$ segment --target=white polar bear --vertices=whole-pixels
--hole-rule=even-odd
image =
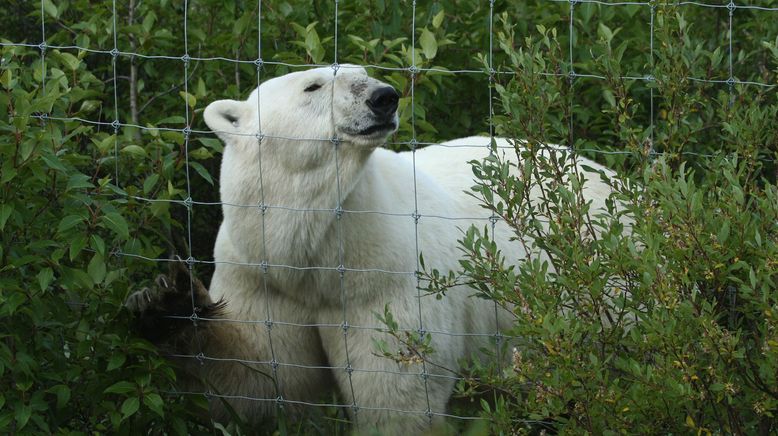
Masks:
[[[199,323],[200,335],[186,343],[190,354],[203,353],[202,376],[213,391],[228,399],[237,411],[249,420],[272,416],[278,403],[292,409],[319,401],[327,391],[336,390],[359,429],[377,428],[388,434],[417,434],[445,412],[462,358],[473,357],[497,333],[508,328],[512,314],[487,300],[472,297],[473,290],[455,287],[439,300],[417,290],[418,255],[422,252],[427,269],[457,270],[460,256],[457,240],[470,225],[489,226],[489,213],[466,193],[474,182],[469,162],[489,155],[490,138],[472,136],[412,152],[397,153],[379,148],[397,128],[398,93],[391,87],[368,76],[362,67],[343,65],[339,69],[322,68],[293,73],[264,82],[246,101],[219,100],[206,107],[204,121],[225,142],[220,185],[224,216],[215,245],[216,268],[208,296],[199,295],[205,304],[223,299],[223,321]],[[402,363],[379,355],[374,340],[385,340],[393,350],[408,349],[380,330],[378,316],[388,306],[400,330],[428,334],[434,353]],[[602,207],[608,188],[594,183],[584,193],[595,201],[593,208]],[[497,240],[506,242],[515,234],[499,221],[494,228]],[[514,242],[509,257],[514,260],[527,256]],[[591,161],[580,162],[607,171]],[[503,139],[497,139],[500,146],[510,145]]]

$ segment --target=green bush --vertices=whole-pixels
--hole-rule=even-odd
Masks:
[[[420,144],[489,131],[492,122],[500,135],[529,140],[529,144],[564,143],[629,175],[624,183],[614,181],[613,212],[594,216],[561,186],[555,199],[536,211],[523,209],[512,190],[492,191],[503,181],[509,186],[549,183],[556,173],[535,151],[520,151],[533,166],[525,180],[503,180],[500,158],[476,165],[477,190],[486,207],[521,218],[520,234],[554,257],[549,266],[533,259],[518,265],[502,265],[488,235],[472,229],[463,240],[463,274],[479,280],[479,294],[517,305],[516,326],[508,333],[523,338],[508,375],[475,367],[462,395],[494,388],[495,398],[482,405],[494,432],[537,428],[524,422],[541,421],[564,431],[775,431],[776,395],[776,154],[778,148],[776,88],[693,81],[688,78],[725,82],[729,78],[728,11],[724,8],[655,6],[652,54],[649,6],[576,3],[571,37],[568,2],[454,1],[415,2],[396,0],[338,2],[337,25],[334,2],[293,0],[262,3],[260,71],[253,61],[260,57],[257,3],[238,0],[174,2],[166,0],[115,2],[79,0],[9,1],[0,4],[0,259],[0,431],[16,433],[64,432],[208,432],[206,398],[174,395],[174,370],[148,343],[133,336],[121,305],[130,291],[146,285],[164,266],[146,259],[166,259],[172,253],[209,261],[220,213],[215,183],[221,146],[200,120],[204,105],[218,98],[244,98],[259,80],[286,73],[301,65],[337,62],[380,66],[369,71],[401,90],[401,129],[388,146],[403,150],[415,138]],[[739,9],[734,12],[733,76],[740,80],[776,85],[778,26],[767,11]],[[324,420],[281,431],[327,433],[338,426],[328,411]],[[622,317],[605,323],[596,314],[610,303]],[[495,115],[490,121],[489,66],[494,67]],[[629,234],[619,222],[617,208],[635,217]],[[583,220],[600,230],[595,240],[573,224]],[[208,281],[208,265],[196,264],[197,273]],[[464,406],[467,415],[477,414],[481,406]],[[432,281],[430,291],[440,291],[446,283]]]
[[[657,10],[656,42],[660,45],[654,67],[657,119],[652,125],[645,120],[645,102],[633,95],[642,83],[624,80],[623,45],[615,46],[612,37],[616,32],[601,24],[591,66],[602,71],[603,137],[623,146],[623,178],[616,180],[593,171],[577,175],[571,167],[573,152],[542,152],[544,144],[572,140],[573,150],[586,148],[588,140],[569,130],[585,107],[571,95],[579,86],[568,81],[568,67],[557,31],[539,26],[537,32],[518,43],[507,16],[498,37],[516,72],[508,84],[498,86],[504,115],[496,119],[499,134],[524,140],[515,147],[523,165],[513,168],[499,151],[484,162],[472,162],[476,182],[472,192],[487,208],[510,224],[519,243],[535,253],[517,265],[506,264],[503,253],[513,248],[493,241],[488,230],[470,229],[460,243],[464,254],[461,271],[446,275],[433,271],[426,276],[428,292],[441,293],[455,283],[471,283],[477,294],[515,308],[515,324],[507,334],[520,339],[509,352],[513,363],[507,374],[491,368],[475,368],[473,378],[459,385],[463,395],[488,388],[494,389],[496,401],[482,403],[494,432],[524,432],[548,429],[570,434],[591,433],[722,433],[771,434],[778,430],[778,320],[778,190],[774,163],[778,155],[777,105],[775,88],[762,90],[739,86],[730,89],[693,83],[687,77],[701,77],[700,58],[720,61],[720,55],[690,43],[685,16],[672,7]],[[606,211],[591,210],[581,194],[586,179],[605,179],[612,188]],[[763,44],[772,71],[764,77],[776,84],[778,58],[774,43]],[[544,193],[542,202],[528,202],[525,194],[535,187]],[[539,80],[536,73],[550,70],[564,74]],[[699,156],[717,150],[716,157]]]
[[[11,433],[108,432],[132,433],[144,429],[174,429],[183,434],[204,408],[200,401],[169,398],[166,392],[173,389],[175,376],[171,367],[150,344],[132,336],[120,307],[129,290],[153,274],[153,267],[116,256],[120,251],[141,253],[154,256],[167,250],[158,234],[173,223],[168,216],[132,200],[115,183],[117,136],[107,129],[76,121],[57,121],[37,116],[90,118],[102,110],[98,101],[107,91],[103,80],[91,72],[80,58],[67,52],[49,52],[46,58],[47,82],[45,91],[40,85],[40,59],[27,48],[7,47],[2,48],[0,147],[2,204],[0,211],[2,274],[0,286],[0,430]],[[137,164],[119,171],[124,177],[150,170],[146,161],[134,158],[135,148],[122,147],[123,164]],[[159,153],[150,140],[145,150],[137,146],[137,153]]]

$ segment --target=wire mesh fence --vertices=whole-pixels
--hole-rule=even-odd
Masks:
[[[40,83],[45,95],[50,74],[46,67],[50,50],[89,53],[112,65],[112,120],[63,117],[40,112],[31,116],[45,123],[78,123],[113,130],[114,182],[120,190],[127,181],[121,179],[120,130],[127,129],[148,132],[169,132],[183,135],[185,183],[183,200],[154,198],[143,195],[124,195],[143,204],[166,203],[184,207],[186,211],[184,228],[187,251],[179,253],[191,270],[197,265],[232,265],[259,269],[261,280],[257,285],[266,296],[271,292],[267,274],[274,270],[301,272],[319,271],[337,274],[342,318],[324,323],[301,323],[273,317],[274,308],[268,303],[265,319],[218,318],[206,319],[196,317],[192,283],[192,317],[178,317],[196,323],[236,323],[265,329],[270,353],[267,360],[249,360],[228,356],[211,356],[201,347],[196,354],[178,354],[171,357],[203,362],[226,361],[270,367],[275,393],[266,397],[250,397],[211,390],[178,393],[205,396],[210,400],[221,398],[310,407],[332,407],[355,411],[355,419],[358,425],[359,411],[366,410],[466,420],[481,419],[478,415],[458,415],[433,407],[429,400],[429,382],[436,379],[465,380],[461,375],[442,374],[429,370],[427,359],[422,359],[417,370],[390,371],[359,367],[352,362],[351,331],[388,332],[386,326],[378,322],[372,325],[353,325],[347,317],[349,302],[346,276],[353,274],[369,274],[407,277],[415,282],[415,295],[418,324],[398,331],[432,336],[479,337],[493,339],[498,355],[502,341],[512,339],[499,330],[498,306],[495,301],[495,330],[476,332],[435,330],[424,324],[420,260],[422,253],[419,242],[420,222],[432,220],[488,224],[493,232],[499,218],[493,215],[473,216],[449,216],[421,211],[417,192],[416,151],[426,147],[488,147],[492,144],[448,145],[424,141],[417,136],[416,83],[421,74],[444,73],[453,77],[468,75],[479,78],[488,97],[488,106],[483,108],[486,115],[489,136],[495,137],[494,118],[495,80],[515,73],[495,63],[495,19],[499,2],[489,0],[483,21],[487,27],[488,43],[479,49],[485,54],[485,68],[479,69],[450,65],[424,67],[416,62],[419,30],[416,1],[403,2],[402,7],[410,9],[411,25],[397,36],[409,39],[410,61],[402,67],[373,64],[354,66],[340,63],[341,26],[340,1],[334,0],[334,31],[332,35],[332,57],[325,62],[295,63],[268,59],[263,56],[263,44],[269,44],[263,32],[264,3],[256,3],[256,57],[252,59],[225,56],[205,57],[194,55],[189,43],[191,2],[185,0],[182,7],[182,28],[168,30],[181,36],[181,53],[148,53],[121,49],[119,42],[120,27],[116,0],[111,3],[112,15],[111,46],[98,48],[76,45],[49,44],[47,37],[47,10],[51,2],[40,0],[40,43],[0,42],[0,46],[26,47],[40,50]],[[185,100],[181,111],[186,124],[181,128],[163,127],[133,123],[119,116],[129,104],[120,97],[120,60],[132,62],[138,59],[174,66],[167,74],[180,74],[183,94],[189,96],[194,63],[214,62],[255,68],[255,81],[250,87],[258,87],[273,75],[269,67],[283,67],[294,70],[316,67],[331,68],[333,77],[348,69],[358,67],[374,72],[397,72],[405,74],[409,82],[410,135],[390,142],[387,146],[408,149],[413,161],[413,208],[406,210],[350,210],[344,206],[345,195],[341,186],[340,151],[344,139],[336,137],[287,137],[262,132],[262,88],[257,95],[257,132],[227,133],[255,140],[258,149],[263,140],[283,139],[333,148],[337,199],[333,208],[302,207],[267,203],[263,193],[273,181],[264,179],[262,154],[257,154],[259,204],[204,201],[194,197],[190,177],[190,149],[195,138],[212,136],[213,132],[193,128],[193,107]],[[265,254],[256,262],[237,262],[196,257],[193,251],[199,242],[193,238],[193,210],[200,207],[213,207],[255,210],[260,221],[262,253],[266,253],[266,216],[276,210],[294,214],[321,214],[335,217],[337,265],[286,264],[276,262]],[[413,269],[398,270],[379,265],[368,268],[348,265],[343,236],[350,230],[344,217],[377,215],[406,220],[413,228]],[[606,80],[605,75],[576,71],[576,14],[583,5],[594,4],[607,8],[638,8],[648,12],[649,21],[634,24],[648,27],[648,68],[640,74],[620,76],[622,80],[654,82],[655,18],[661,2],[610,2],[591,0],[548,0],[548,3],[567,4],[567,15],[557,17],[561,27],[566,25],[568,44],[568,73],[542,72],[539,76],[561,76],[567,78],[574,100],[576,87],[581,80]],[[341,331],[346,359],[322,366],[278,359],[273,331],[283,326]],[[352,402],[324,403],[285,398],[279,386],[278,369],[292,367],[346,373]],[[426,393],[426,407],[410,410],[392,407],[377,407],[360,403],[354,389],[353,374],[375,372],[418,379],[418,388]],[[738,14],[743,11],[758,12],[765,19],[775,19],[778,7],[730,3],[677,2],[672,5],[682,8],[702,8],[727,11],[726,46],[726,78],[687,77],[689,81],[727,87],[733,100],[737,86],[773,89],[777,84],[737,78],[735,69],[738,63],[734,35]],[[569,118],[567,145],[574,152],[592,154],[631,155],[633,151],[577,148],[573,125],[574,117]],[[154,257],[116,251],[115,256],[157,263],[170,262],[168,257]],[[655,88],[649,87],[649,133],[653,135],[655,118]],[[648,156],[655,157],[665,154],[655,150],[650,139]],[[685,151],[684,154],[706,157],[710,154]],[[1,35],[13,41],[15,35]]]

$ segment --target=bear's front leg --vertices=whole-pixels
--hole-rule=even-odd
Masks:
[[[323,368],[325,364],[316,329],[299,326],[310,323],[296,305],[274,292],[259,292],[261,281],[253,276],[257,268],[225,264],[218,264],[212,283],[212,291],[224,297],[215,302],[200,281],[190,275],[188,267],[182,262],[172,262],[169,274],[158,276],[153,285],[132,294],[124,304],[134,315],[139,334],[154,343],[180,367],[177,387],[180,391],[210,394],[210,417],[225,424],[233,418],[232,410],[259,434],[272,427],[280,413],[294,419],[317,409],[305,407],[304,402],[317,402],[332,384],[330,373]],[[249,310],[253,309],[264,314],[266,307],[272,307],[278,319],[292,323],[266,324],[264,316]]]
[[[403,332],[397,337],[365,326],[374,326],[378,323],[374,314],[383,312],[383,306],[377,305],[370,307],[362,307],[349,313],[348,320],[350,326],[345,333],[342,328],[322,328],[320,333],[328,358],[333,366],[346,368],[333,370],[344,404],[355,404],[349,411],[352,420],[357,426],[357,434],[367,434],[376,430],[385,435],[402,435],[421,434],[443,424],[441,414],[446,412],[446,407],[455,383],[454,373],[446,368],[456,369],[455,353],[460,351],[460,343],[440,343],[434,336],[432,344],[436,349],[432,356],[423,356],[428,362],[422,363],[422,353],[412,344],[398,341],[398,337],[403,339]],[[394,319],[402,329],[418,327],[418,315],[410,312],[394,312]],[[397,356],[406,356],[398,359],[383,356],[376,345],[376,340],[383,340],[392,351],[398,351]]]

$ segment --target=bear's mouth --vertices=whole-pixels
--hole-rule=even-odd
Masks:
[[[396,127],[396,123],[393,121],[391,121],[386,123],[376,124],[359,131],[354,132],[355,135],[362,136],[369,136],[379,132],[388,132],[394,130]]]

